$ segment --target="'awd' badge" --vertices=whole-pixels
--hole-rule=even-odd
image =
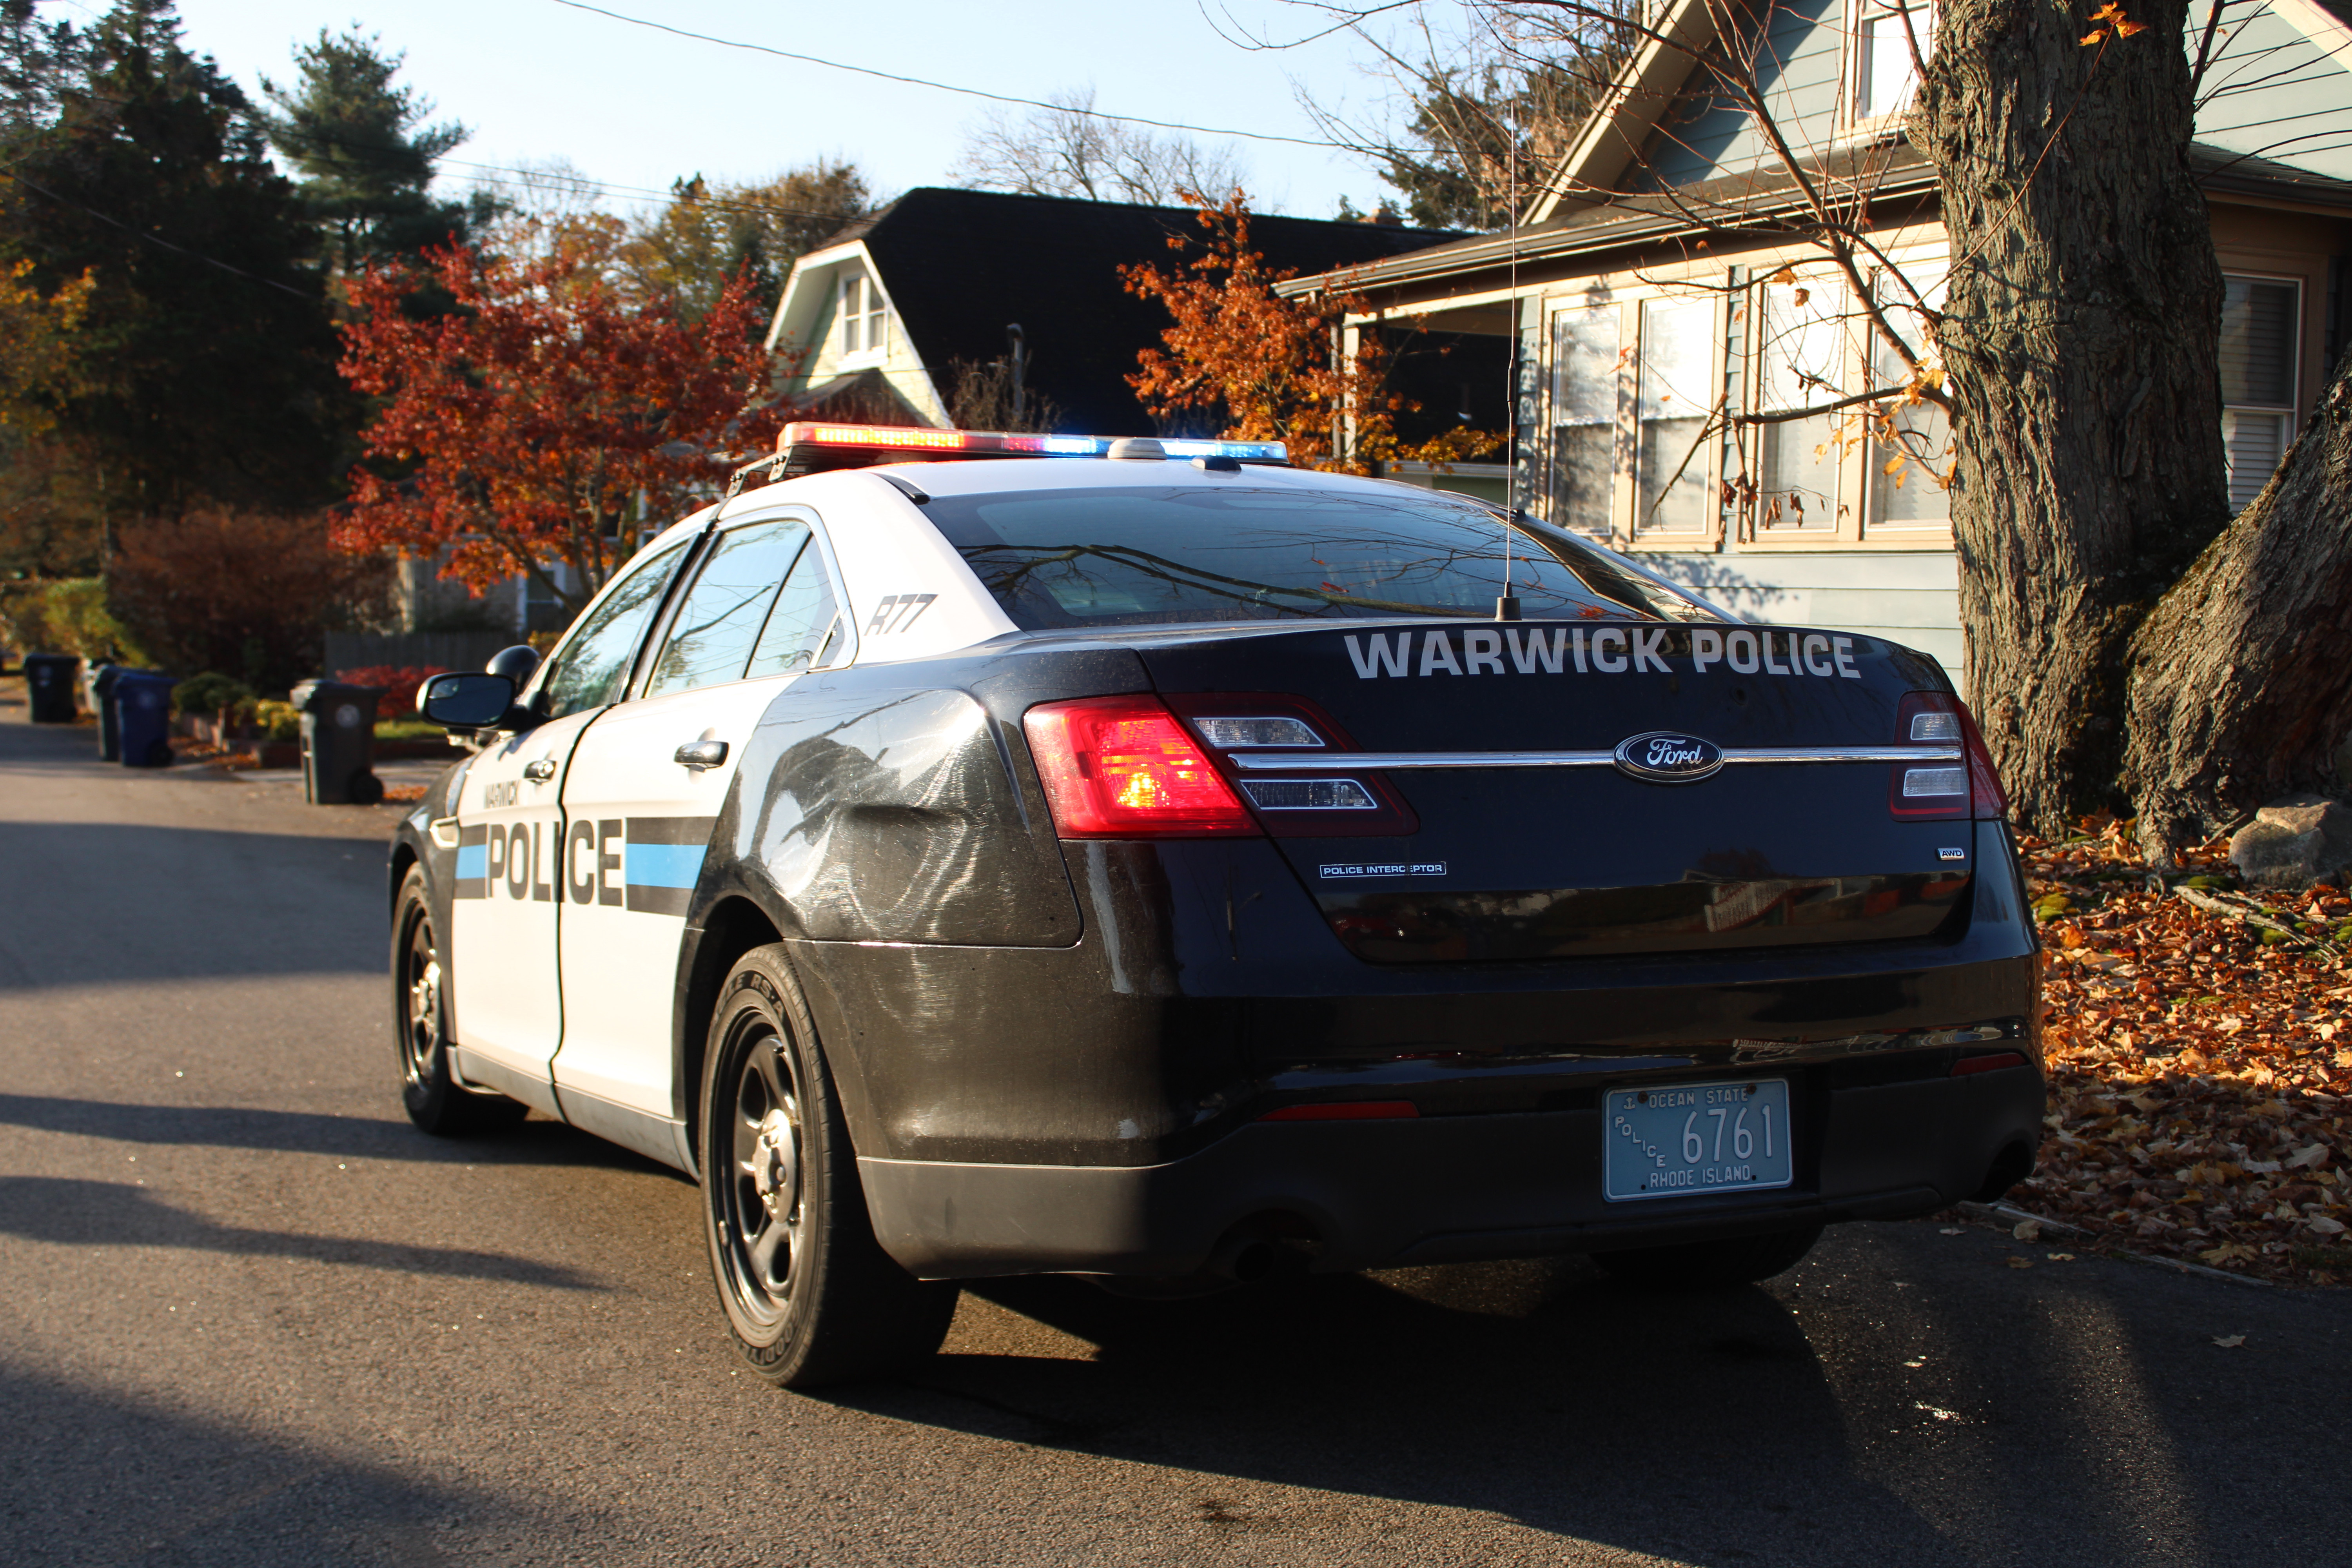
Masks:
[[[1612,752],[1616,768],[1629,776],[1648,782],[1669,783],[1694,782],[1712,775],[1725,764],[1721,750],[1710,742],[1683,733],[1662,731],[1636,735],[1621,742]]]

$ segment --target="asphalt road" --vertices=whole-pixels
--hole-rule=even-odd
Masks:
[[[779,1393],[731,1368],[683,1179],[551,1121],[467,1146],[424,1139],[399,1112],[384,975],[383,809],[306,808],[285,784],[100,767],[88,732],[34,729],[0,699],[0,1563],[2317,1563],[2352,1561],[2345,1454],[2352,1416],[2352,1299],[2216,1283],[2116,1261],[2057,1262],[1983,1226],[1948,1236],[1934,1223],[1847,1227],[1770,1286],[1697,1300],[1640,1296],[1572,1260],[1324,1279],[1179,1305],[1120,1302],[1070,1280],[1005,1282],[968,1292],[943,1353],[916,1376],[822,1399]]]

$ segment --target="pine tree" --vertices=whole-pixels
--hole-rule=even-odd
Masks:
[[[328,493],[336,424],[349,416],[348,395],[334,375],[335,344],[319,276],[305,261],[316,243],[295,191],[269,164],[261,129],[246,97],[212,60],[187,51],[171,0],[121,0],[88,35],[87,66],[58,89],[55,111],[15,139],[0,189],[0,267],[29,261],[26,282],[47,296],[87,273],[94,281],[81,324],[84,374],[58,411],[58,434],[102,480],[110,512],[175,516],[204,498],[281,507],[313,503]]]
[[[412,256],[426,247],[463,241],[484,216],[464,203],[436,201],[428,194],[438,160],[468,138],[469,130],[454,121],[425,125],[434,105],[411,88],[392,85],[405,56],[383,54],[380,38],[349,32],[337,36],[323,30],[296,55],[298,79],[288,89],[263,79],[263,91],[278,111],[261,116],[270,143],[301,177],[300,190],[307,209],[329,237],[332,269],[346,276],[369,260]]]

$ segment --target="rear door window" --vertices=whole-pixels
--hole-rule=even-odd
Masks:
[[[554,719],[618,700],[625,686],[640,643],[687,546],[684,540],[626,567],[623,578],[592,609],[551,660],[539,683],[538,706],[544,718]]]
[[[744,525],[719,537],[670,622],[667,637],[646,681],[646,697],[741,679],[784,581],[809,542],[809,528],[795,518]]]
[[[924,512],[961,554],[1009,617],[1024,629],[1244,620],[1492,616],[1507,582],[1528,618],[1701,616],[1707,611],[1610,565],[1608,556],[1559,531],[1527,521],[1507,529],[1494,512],[1450,498],[1396,486],[1396,495],[1241,485],[1127,488],[934,497]]]

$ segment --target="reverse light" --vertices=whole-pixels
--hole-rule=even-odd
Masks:
[[[2011,1051],[1961,1058],[1951,1068],[1949,1076],[1957,1077],[2025,1066],[2025,1058],[2021,1053]]]
[[[1990,754],[1965,705],[1956,697],[1941,692],[1911,692],[1904,698],[1898,712],[1897,736],[1905,742],[1948,750],[1957,745],[1963,754],[1958,759],[1925,758],[1918,763],[1895,763],[1890,782],[1890,810],[1897,819],[1920,820],[1965,818],[1997,819],[2006,815],[2006,800]]]
[[[1265,832],[1276,837],[1407,837],[1418,831],[1418,818],[1389,782],[1376,772],[1351,768],[1349,754],[1360,748],[1330,714],[1313,702],[1295,695],[1265,692],[1214,693],[1164,693],[1166,705],[1199,736],[1210,756],[1263,818]],[[1271,777],[1252,773],[1242,763],[1264,752],[1286,751],[1315,758],[1316,775]]]
[[[1024,715],[1024,726],[1059,835],[1066,839],[1213,837],[1257,834],[1261,829],[1196,739],[1154,697],[1139,695],[1087,699],[1038,705]]]

